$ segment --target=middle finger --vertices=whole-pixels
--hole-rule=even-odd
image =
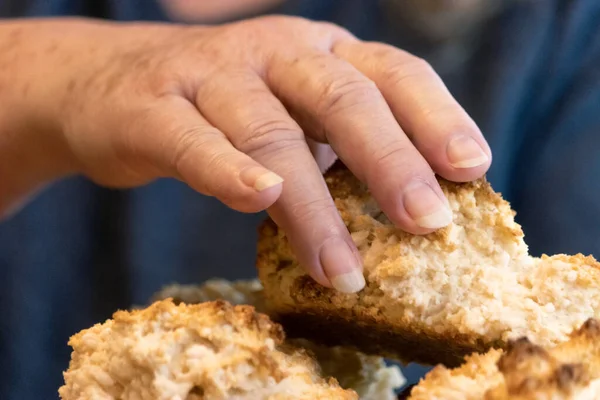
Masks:
[[[305,132],[315,139],[328,142],[338,155],[357,177],[367,184],[373,195],[388,218],[406,231],[418,234],[426,233],[449,224],[452,218],[447,202],[431,168],[400,127],[381,93],[374,83],[348,63],[329,53],[308,50],[295,57],[275,56],[266,76],[267,83],[293,113],[316,129]]]
[[[226,133],[234,146],[284,178],[283,191],[277,202],[268,211],[277,224],[283,227],[300,262],[315,280],[325,286],[332,286],[343,292],[356,292],[364,286],[360,256],[331,198],[317,164],[312,156],[301,129],[289,115],[281,103],[273,96],[259,76],[251,73],[236,73],[232,71],[225,71],[205,83],[198,92],[197,103],[201,112],[212,123]]]

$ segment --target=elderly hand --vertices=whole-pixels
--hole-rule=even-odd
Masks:
[[[236,210],[253,213],[264,209],[285,229],[301,263],[317,282],[345,292],[354,292],[364,287],[360,258],[327,190],[321,172],[337,155],[368,186],[388,218],[404,230],[421,235],[449,224],[452,217],[433,172],[453,181],[467,181],[483,176],[491,162],[490,149],[474,122],[454,100],[432,68],[421,59],[388,45],[362,42],[338,26],[288,17],[266,17],[213,27],[154,24],[123,24],[60,19],[16,21],[0,24],[0,202],[0,211],[6,212],[45,183],[65,175],[82,173],[99,184],[115,187],[134,187],[164,176],[182,180],[201,193],[215,197]]]

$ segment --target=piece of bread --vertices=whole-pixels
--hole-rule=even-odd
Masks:
[[[560,343],[556,347],[548,349],[532,344],[526,337],[510,342],[506,351],[494,349],[484,354],[476,354],[466,357],[465,363],[458,368],[451,370],[439,365],[428,373],[423,380],[411,390],[410,400],[595,400],[600,399],[600,325],[596,319],[590,319],[578,330],[573,333],[568,341]]]
[[[175,304],[168,298],[142,310],[116,312],[112,319],[74,335],[69,343],[73,348],[72,359],[68,370],[64,373],[65,385],[58,390],[62,400],[217,400],[358,399],[356,392],[342,389],[333,378],[326,380],[320,375],[317,363],[302,350],[284,343],[284,335],[280,325],[273,323],[266,315],[256,313],[252,306],[235,306],[223,301],[208,302],[195,305]]]
[[[427,235],[415,236],[395,228],[382,213],[364,186],[345,168],[338,164],[324,176],[337,207],[363,258],[366,287],[358,293],[345,294],[320,286],[306,274],[292,253],[284,232],[269,220],[260,229],[257,263],[260,278],[265,288],[265,300],[272,318],[283,324],[287,335],[306,337],[324,344],[352,345],[365,352],[402,360],[431,364],[459,365],[463,356],[475,351],[484,352],[493,347],[502,348],[512,339],[527,335],[535,343],[546,346],[566,340],[570,332],[589,318],[600,315],[600,264],[592,257],[560,255],[536,258],[530,256],[521,230],[508,203],[484,179],[462,184],[439,180],[453,212],[453,222],[447,227]]]
[[[320,366],[323,376],[332,376],[337,380],[342,388],[355,390],[361,400],[396,400],[396,391],[403,386],[406,381],[400,369],[394,365],[387,365],[382,357],[370,356],[342,346],[323,346],[304,339],[288,339],[288,343],[307,350],[309,354],[313,356]],[[172,284],[165,287],[152,296],[152,301],[161,300],[172,297],[174,302],[183,302],[189,304],[195,304],[208,301],[223,300],[233,304],[245,304],[254,306],[258,312],[265,312],[264,301],[260,280],[246,280],[230,281],[222,279],[211,279],[200,285],[184,285]]]

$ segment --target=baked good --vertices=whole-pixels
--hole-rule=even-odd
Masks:
[[[484,354],[474,354],[467,357],[463,365],[453,370],[438,366],[428,373],[424,379],[411,390],[410,400],[580,400],[600,399],[600,325],[597,320],[590,319],[565,342],[560,343],[556,347],[548,349],[532,344],[526,337],[510,342],[506,351],[494,349]]]
[[[307,350],[315,359],[318,363],[324,376],[332,376],[337,380],[342,388],[354,390],[358,395],[360,400],[395,400],[397,396],[396,391],[405,384],[406,380],[398,366],[394,365],[387,365],[382,357],[364,354],[349,347],[341,346],[328,346],[320,345],[308,340],[307,339],[288,339],[289,343]]]
[[[258,279],[238,280],[232,281],[219,278],[214,278],[206,281],[201,284],[179,284],[175,283],[167,285],[151,296],[150,302],[172,298],[175,303],[183,302],[189,304],[196,304],[209,301],[222,300],[226,301],[234,305],[252,305],[258,313],[266,313],[267,310],[264,304],[263,288],[261,283]]]
[[[449,226],[430,234],[419,236],[406,233],[394,227],[381,211],[365,187],[342,165],[338,164],[325,174],[325,178],[336,205],[363,258],[366,287],[358,293],[346,294],[319,285],[306,274],[293,255],[284,232],[269,220],[260,229],[257,263],[260,278],[265,288],[265,300],[272,318],[283,324],[287,335],[305,337],[324,344],[351,345],[365,352],[402,360],[431,364],[458,365],[467,354],[505,347],[509,340],[526,335],[536,344],[547,346],[566,340],[570,332],[591,317],[600,315],[600,271],[598,262],[592,257],[562,255],[535,257],[529,255],[521,227],[515,222],[513,210],[484,178],[468,183],[453,183],[440,178],[439,182],[448,199],[454,219]]]
[[[281,326],[272,322],[266,315],[256,313],[252,306],[235,306],[223,301],[208,302],[196,305],[174,304],[169,298],[155,303],[143,310],[116,312],[110,320],[74,335],[69,343],[73,348],[72,359],[68,370],[64,373],[65,385],[58,390],[62,400],[112,399],[127,400],[204,400],[229,399],[233,400],[334,399],[358,399],[355,392],[341,388],[333,378],[326,380],[319,373],[318,366],[305,351],[284,343],[284,334]]]
[[[343,346],[325,346],[303,339],[288,339],[288,343],[307,350],[319,364],[323,376],[332,376],[337,380],[342,388],[355,390],[361,400],[396,400],[396,390],[402,387],[406,381],[399,368],[394,365],[386,365],[383,358],[364,354]],[[189,304],[194,304],[208,301],[223,300],[233,304],[246,304],[254,306],[258,312],[265,312],[264,300],[260,281],[256,279],[231,281],[223,279],[211,279],[199,285],[184,285],[172,284],[165,287],[151,297],[153,301],[171,298],[176,302],[183,302]]]

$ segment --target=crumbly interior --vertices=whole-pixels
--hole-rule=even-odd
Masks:
[[[316,344],[308,340],[300,339],[288,339],[288,343],[301,348],[307,349],[315,358],[321,367],[322,375],[335,377],[342,388],[355,390],[361,400],[392,400],[396,398],[395,390],[403,386],[406,381],[400,370],[397,366],[387,366],[381,357],[367,355],[342,346],[329,347]],[[216,300],[224,300],[234,304],[246,304],[254,306],[258,312],[267,312],[264,302],[263,289],[259,280],[248,280],[230,281],[222,279],[211,279],[200,285],[182,285],[174,284],[166,286],[152,297],[154,301],[169,298],[189,304],[193,304]]]
[[[465,363],[461,367],[450,370],[442,366],[435,367],[411,392],[409,400],[596,400],[600,398],[600,326],[597,320],[590,319],[566,341],[553,348],[548,349],[532,344],[526,337],[511,342],[506,351],[494,349],[485,354],[476,354],[466,357]]]
[[[406,319],[416,320],[441,332],[457,327],[460,334],[475,335],[486,341],[500,340],[505,341],[527,334],[536,343],[548,345],[565,339],[574,326],[578,326],[600,309],[600,271],[595,260],[578,256],[530,257],[521,228],[515,221],[509,205],[493,192],[487,183],[479,180],[470,190],[451,184],[442,185],[450,203],[454,216],[454,222],[438,234],[429,236],[410,236],[399,232],[388,223],[382,224],[365,210],[355,198],[345,199],[345,209],[354,211],[348,221],[352,236],[363,257],[367,278],[381,289],[384,298],[393,299],[394,303],[382,302],[382,312],[394,320]]]
[[[419,236],[406,233],[394,227],[381,211],[364,186],[349,171],[337,169],[327,174],[326,180],[338,208],[363,258],[367,288],[356,294],[344,294],[321,289],[299,295],[300,280],[307,276],[292,253],[284,232],[277,228],[275,234],[263,233],[259,245],[259,271],[269,305],[280,315],[307,310],[315,314],[327,310],[359,321],[368,320],[375,324],[406,328],[417,334],[476,343],[473,348],[485,349],[525,335],[535,343],[546,346],[566,340],[570,332],[591,317],[600,317],[600,264],[592,257],[559,255],[536,258],[529,255],[521,227],[516,223],[510,205],[483,180],[461,184],[439,180],[453,212],[453,222],[447,227],[431,234]]]
[[[208,302],[196,305],[174,304],[169,298],[155,303],[145,309],[128,312],[120,311],[114,314],[112,319],[74,335],[68,343],[74,348],[69,369],[64,373],[65,385],[58,390],[62,400],[205,400],[220,399],[243,400],[332,399],[358,399],[355,392],[342,389],[333,378],[327,381],[320,376],[318,365],[303,351],[285,343],[282,329],[265,315],[256,313],[252,306],[233,306],[224,301]]]

